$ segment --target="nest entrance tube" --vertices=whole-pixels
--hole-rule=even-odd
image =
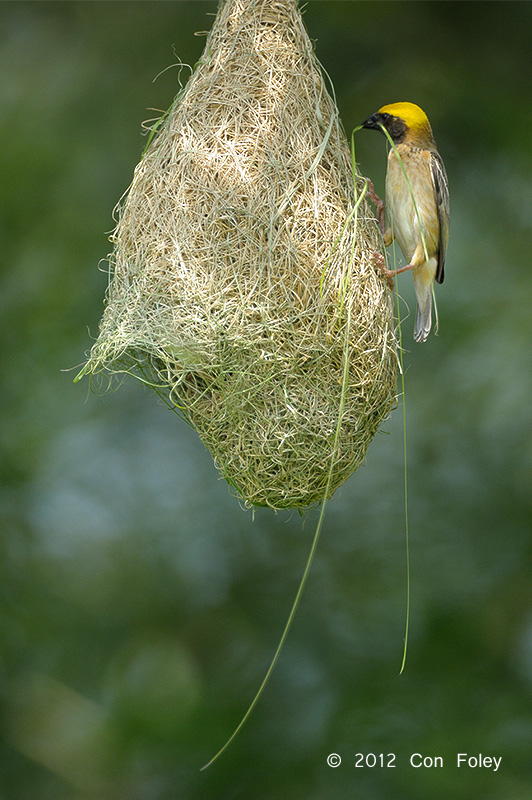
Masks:
[[[361,464],[371,439],[395,402],[396,364],[393,305],[384,280],[375,270],[372,251],[382,248],[374,218],[360,195],[365,182],[358,178],[354,186],[350,151],[295,0],[222,0],[199,64],[163,120],[137,168],[112,238],[111,279],[99,334],[82,373],[132,371],[156,387],[195,428],[223,476],[247,504],[299,509],[324,500]]]

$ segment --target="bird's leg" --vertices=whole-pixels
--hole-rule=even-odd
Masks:
[[[419,264],[411,263],[407,265],[395,270],[389,272],[394,275],[397,275],[406,271],[412,270],[419,266]]]
[[[385,206],[384,202],[377,194],[374,188],[373,182],[368,178],[364,178],[367,185],[367,194],[369,198],[375,206],[375,212],[376,218],[383,236],[385,235]]]
[[[403,272],[415,269],[419,264],[412,263],[394,270],[390,270],[385,267],[385,260],[382,254],[373,251],[373,255],[379,269],[385,277],[390,288],[394,289],[394,283],[393,278],[399,274],[403,273]]]

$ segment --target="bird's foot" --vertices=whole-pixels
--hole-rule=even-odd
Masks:
[[[386,279],[389,287],[393,290],[394,286],[393,278],[401,273],[415,269],[419,265],[411,263],[394,270],[389,270],[385,265],[385,260],[383,255],[372,249],[372,254],[377,267],[382,273]]]
[[[375,264],[376,268],[382,273],[385,278],[389,288],[392,290],[394,289],[394,281],[393,279],[397,271],[387,269],[385,265],[385,259],[383,255],[372,249],[372,254]]]
[[[383,200],[379,197],[374,188],[373,182],[368,178],[364,177],[368,189],[366,189],[368,197],[374,205],[376,218],[383,236],[385,233],[385,205]]]

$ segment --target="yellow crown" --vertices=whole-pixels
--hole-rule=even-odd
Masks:
[[[424,111],[418,106],[409,102],[399,102],[383,106],[378,113],[386,113],[403,120],[409,129],[422,128],[430,128],[430,123]]]

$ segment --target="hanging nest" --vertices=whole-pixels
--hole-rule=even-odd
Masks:
[[[112,238],[111,277],[100,333],[82,373],[133,372],[155,387],[195,428],[223,476],[247,504],[302,508],[327,498],[361,464],[370,441],[396,401],[396,346],[391,295],[374,265],[374,251],[382,248],[375,221],[361,195],[365,182],[358,177],[354,186],[351,159],[334,100],[330,97],[295,0],[222,0],[199,65],[163,119],[137,168]]]

